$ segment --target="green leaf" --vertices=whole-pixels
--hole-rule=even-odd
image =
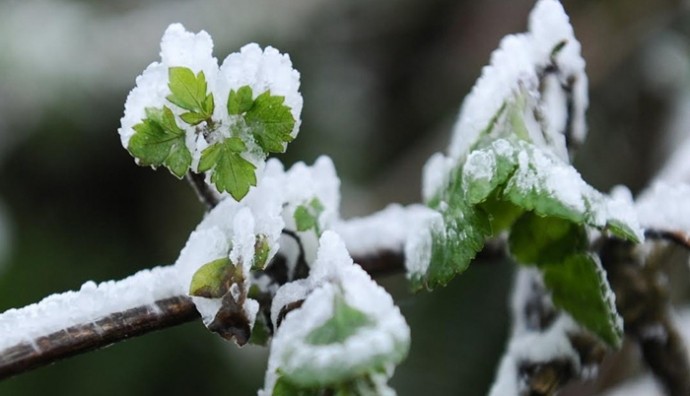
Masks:
[[[235,269],[229,258],[225,257],[210,262],[200,267],[194,274],[190,286],[189,295],[210,298],[220,298],[227,292],[231,283],[229,277],[231,277]]]
[[[588,244],[588,239],[584,226],[562,219],[554,217],[543,217],[531,212],[527,212],[516,221],[512,228],[509,239],[509,246],[512,254],[520,263],[542,265],[561,262],[564,257],[577,253],[586,251]]]
[[[201,123],[202,122],[207,121],[208,118],[204,115],[199,113],[191,112],[187,112],[182,114],[181,114],[180,118],[185,122],[190,125],[197,125]]]
[[[269,244],[268,239],[264,234],[260,234],[256,236],[255,249],[255,254],[254,261],[252,266],[252,270],[264,270],[268,262],[268,256],[270,252],[271,248]]]
[[[251,335],[248,342],[253,345],[267,346],[270,338],[270,331],[264,315],[259,312],[256,317],[253,327],[251,331]]]
[[[318,220],[325,208],[318,198],[314,197],[305,205],[299,205],[296,209],[293,215],[296,225],[298,231],[306,231],[312,229],[319,235],[321,234]]]
[[[171,67],[169,70],[169,81],[168,86],[171,92],[167,99],[172,103],[183,109],[208,116],[212,114],[208,106],[207,89],[207,83],[203,71],[201,71],[195,76],[192,70],[186,67]]]
[[[146,108],[146,119],[133,127],[135,132],[128,143],[128,150],[137,159],[139,164],[145,166],[166,166],[170,172],[179,178],[183,177],[191,166],[192,158],[185,142],[185,131],[177,126],[173,112],[166,105],[162,109]]]
[[[247,110],[244,116],[246,122],[257,143],[265,153],[285,153],[286,145],[294,139],[291,135],[295,124],[295,120],[291,112],[289,107],[285,105],[283,96],[272,96],[268,90],[257,97],[254,101],[252,107]],[[242,104],[246,104],[246,99],[237,99],[239,103],[237,109],[233,106],[233,110],[241,110],[245,108]]]
[[[471,205],[466,201],[458,178],[451,177],[451,180],[445,189],[434,199],[430,201],[428,205],[442,214],[445,226],[443,232],[432,232],[432,249],[429,267],[425,274],[411,274],[411,285],[413,290],[418,290],[424,288],[430,289],[445,285],[455,276],[465,271],[476,254],[483,248],[485,238],[491,234],[491,228],[487,214],[480,208]]]
[[[364,313],[348,305],[342,295],[336,294],[334,298],[333,316],[322,325],[316,328],[309,333],[306,338],[307,342],[313,345],[325,345],[344,342],[348,338],[358,332],[360,329],[374,325],[374,321]]]
[[[296,385],[291,382],[284,376],[280,376],[275,384],[273,389],[272,396],[320,396],[324,394],[319,388],[303,388]]]
[[[619,347],[622,339],[622,326],[612,297],[613,293],[608,284],[605,273],[601,267],[597,257],[591,254],[582,253],[565,257],[561,262],[542,266],[545,284],[551,291],[554,304],[568,312],[576,321],[596,334],[603,340],[613,347]]]
[[[241,154],[247,149],[242,140],[236,137],[231,137],[207,147],[202,153],[199,165],[199,171],[203,172],[213,169],[211,177],[211,181],[220,192],[227,192],[237,201],[241,200],[249,191],[250,186],[256,186],[256,176],[255,172],[256,168],[253,164],[242,157]]]
[[[306,231],[316,227],[317,220],[311,212],[307,207],[303,205],[299,205],[296,209],[293,216],[295,220],[297,229],[299,231]]]
[[[232,89],[229,94],[227,108],[229,115],[239,115],[244,113],[250,110],[254,104],[253,95],[251,87],[247,86],[243,86],[236,91]]]

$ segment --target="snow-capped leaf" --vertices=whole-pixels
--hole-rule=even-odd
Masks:
[[[468,204],[462,191],[461,184],[458,180],[451,180],[446,189],[439,194],[429,205],[433,209],[437,210],[442,214],[445,230],[432,230],[432,250],[428,269],[426,275],[413,274],[411,279],[412,289],[417,290],[423,288],[432,288],[445,285],[456,275],[463,272],[475,256],[483,248],[485,238],[490,235],[491,231],[487,214],[480,208]]]
[[[285,153],[286,145],[293,140],[292,132],[295,124],[295,120],[291,112],[289,107],[284,104],[285,97],[281,96],[272,96],[268,90],[256,98],[251,108],[247,110],[244,116],[247,124],[258,145],[267,153]]]
[[[228,192],[235,200],[239,201],[248,193],[250,186],[256,186],[256,176],[255,172],[256,168],[252,163],[243,158],[241,154],[246,150],[246,146],[242,140],[236,137],[231,137],[210,146],[203,151],[201,155],[201,159],[198,167],[200,172],[204,172],[213,169],[211,177],[211,181],[220,192]]]
[[[228,291],[234,271],[234,266],[227,257],[215,260],[201,266],[193,275],[189,290],[189,295],[210,298],[220,298]]]
[[[313,345],[325,345],[343,342],[349,337],[358,332],[361,328],[373,325],[373,320],[369,318],[366,314],[354,308],[347,304],[341,295],[334,296],[334,304],[332,317],[319,327],[312,330],[306,337],[306,341]]]
[[[128,149],[137,160],[140,165],[157,167],[163,165],[167,167],[171,173],[180,178],[184,176],[190,167],[192,160],[191,154],[185,143],[185,132],[177,126],[174,115],[168,107],[161,109],[146,108],[147,118],[133,127],[135,134],[130,138]]]
[[[510,232],[509,245],[511,254],[520,262],[526,264],[535,264],[539,265],[559,262],[565,257],[578,253],[586,251],[588,244],[587,234],[583,226],[570,221],[554,217],[543,217],[527,211],[514,224]]]
[[[271,316],[273,322],[277,322],[284,307],[291,303],[300,303],[284,317],[274,334],[264,390],[261,394],[273,394],[277,382],[283,381],[299,389],[359,389],[358,380],[368,378],[377,389],[383,389],[394,368],[406,355],[409,348],[409,329],[390,295],[373,281],[369,275],[358,265],[354,264],[342,240],[332,231],[328,230],[320,237],[316,260],[312,263],[308,278],[287,283],[278,290],[272,303]]]
[[[171,92],[167,97],[167,100],[183,109],[193,113],[197,113],[207,118],[211,116],[213,112],[213,100],[210,94],[207,97],[207,82],[202,70],[195,76],[192,70],[186,67],[170,67],[168,70],[169,81],[168,86]]]
[[[231,89],[228,97],[227,108],[229,115],[239,115],[244,113],[250,110],[254,104],[253,95],[251,87],[247,86],[242,86],[236,91]]]
[[[318,198],[314,198],[304,205],[298,205],[293,215],[296,224],[297,230],[303,232],[312,229],[319,235],[320,235],[319,217],[325,208]]]
[[[268,262],[268,256],[270,252],[271,248],[268,238],[264,234],[260,234],[256,236],[255,249],[255,254],[254,259],[251,270],[264,270]]]
[[[539,266],[543,272],[545,284],[551,292],[554,304],[568,312],[576,321],[597,335],[608,344],[614,347],[619,347],[621,342],[623,333],[622,322],[616,310],[614,297],[598,258],[591,254],[581,253],[565,257],[559,262]]]

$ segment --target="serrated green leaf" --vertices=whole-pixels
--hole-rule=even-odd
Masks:
[[[568,312],[576,321],[597,335],[608,344],[614,347],[619,347],[622,339],[622,329],[610,288],[604,272],[599,263],[597,257],[591,254],[582,253],[564,257],[561,262],[542,266],[545,284],[551,291],[554,304]]]
[[[309,344],[316,345],[325,345],[344,342],[348,338],[357,333],[360,329],[374,325],[374,321],[364,313],[354,308],[347,304],[343,296],[337,293],[334,297],[334,305],[332,317],[322,325],[314,329],[307,335],[306,340]]]
[[[466,270],[471,261],[482,248],[486,237],[490,235],[491,229],[487,214],[480,208],[469,205],[463,194],[460,181],[456,178],[451,177],[449,184],[445,190],[429,203],[430,208],[438,210],[442,215],[446,229],[441,232],[432,232],[432,247],[430,263],[426,274],[412,274],[411,283],[413,290],[418,290],[423,288],[432,289],[439,286],[444,286],[455,276]]]
[[[201,71],[195,76],[192,70],[186,67],[171,67],[168,72],[169,80],[168,86],[171,92],[170,96],[167,96],[167,100],[183,109],[205,116],[207,119],[213,113],[213,109],[208,106],[212,104],[213,99],[208,99],[207,94],[207,83],[203,71]]]
[[[562,219],[554,217],[543,217],[531,212],[527,212],[520,217],[512,227],[509,239],[509,246],[511,254],[521,263],[542,265],[560,262],[563,258],[586,250],[588,246],[588,239],[584,226]]]
[[[265,153],[284,153],[286,145],[294,139],[291,135],[295,122],[289,107],[285,105],[283,96],[272,96],[268,90],[260,95],[255,99],[253,105],[246,112],[244,116],[246,122],[257,143]],[[236,110],[233,104],[233,111],[245,108],[239,105]],[[238,99],[238,103],[242,105],[245,101]]]
[[[166,166],[170,172],[179,178],[183,177],[191,165],[192,158],[185,142],[185,131],[177,126],[174,115],[170,109],[165,106],[161,109],[146,108],[147,118],[133,127],[135,133],[130,139],[128,146],[129,151],[138,161],[141,166]]]
[[[242,140],[236,137],[231,137],[207,147],[202,153],[199,165],[199,171],[203,172],[213,169],[211,177],[211,181],[220,192],[228,192],[235,200],[239,201],[248,193],[251,186],[256,186],[256,176],[255,172],[256,168],[253,164],[242,157],[241,154],[247,149]]]
[[[232,276],[234,270],[234,266],[229,258],[225,257],[210,262],[200,267],[193,275],[189,290],[189,295],[210,298],[220,298],[227,292],[230,284],[228,276]]]
[[[250,110],[254,103],[253,97],[253,93],[251,87],[247,86],[241,86],[237,91],[231,90],[229,94],[227,106],[228,113],[231,115],[239,115],[244,113]]]

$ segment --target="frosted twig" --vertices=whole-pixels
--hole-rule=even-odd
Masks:
[[[0,352],[0,380],[20,373],[47,365],[59,360],[93,350],[121,341],[153,331],[171,327],[197,319],[199,316],[191,299],[185,296],[177,296],[157,301],[153,305],[141,306],[123,311],[113,313],[94,322],[73,325],[64,329],[35,339],[31,342],[23,342],[8,348]]]
[[[655,240],[665,240],[673,243],[686,249],[690,250],[690,236],[682,232],[678,231],[672,231],[653,229],[645,229],[645,238]]]
[[[140,335],[199,319],[199,315],[192,300],[183,294],[157,300],[151,304],[144,304],[120,311],[105,312],[96,320],[76,321],[65,326],[30,338],[23,337],[15,343],[9,344],[0,349],[0,380],[53,363],[59,360],[94,350]],[[402,255],[381,254],[381,255],[354,257],[355,262],[360,264],[372,277],[404,269]],[[21,320],[34,322],[29,324],[38,327],[43,317],[26,315]],[[110,288],[117,288],[123,285],[126,280],[115,282],[108,282]],[[75,299],[74,291],[53,297],[69,296]],[[169,276],[172,267],[164,267],[165,276]]]
[[[220,199],[218,195],[205,181],[205,175],[202,173],[196,173],[190,170],[185,177],[195,192],[200,201],[206,205],[208,210],[212,209],[219,203]]]
[[[618,310],[625,319],[625,332],[639,344],[644,359],[651,370],[664,386],[671,396],[690,395],[690,364],[683,341],[669,315],[669,291],[666,283],[662,281],[659,272],[662,263],[657,262],[663,255],[652,255],[644,265],[640,263],[630,244],[615,240],[609,240],[604,246],[601,253],[602,262],[606,268],[611,285],[616,294]]]
[[[603,344],[594,337],[584,331],[566,314],[558,311],[554,306],[538,271],[523,268],[518,271],[513,296],[513,311],[514,329],[506,352],[501,362],[496,379],[490,391],[490,396],[529,395],[554,395],[569,382],[584,375],[593,367],[599,364],[605,355]]]

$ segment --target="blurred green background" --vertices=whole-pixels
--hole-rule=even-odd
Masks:
[[[503,35],[523,31],[533,1],[365,0],[336,1],[314,0],[232,0],[94,2],[82,0],[0,0],[0,311],[32,303],[49,294],[80,287],[83,282],[122,278],[140,269],[172,263],[204,210],[188,186],[166,173],[139,168],[120,144],[117,132],[126,94],[147,64],[158,59],[160,37],[169,22],[182,22],[191,31],[206,30],[213,36],[218,60],[251,40],[288,52],[301,75],[304,104],[302,131],[282,160],[288,165],[302,159],[310,164],[320,154],[332,156],[343,183],[342,216],[364,215],[393,202],[419,202],[421,167],[430,155],[446,146],[460,103]],[[663,160],[675,141],[664,136],[686,133],[677,120],[688,108],[690,13],[687,2],[668,0],[563,1],[582,44],[590,81],[589,139],[576,160],[585,180],[606,191],[619,182],[638,192]],[[262,386],[267,351],[261,348],[238,349],[206,331],[199,321],[135,339],[0,382],[0,395],[189,395],[253,394]],[[410,357],[397,370],[392,383],[401,395],[483,395],[487,391],[510,327],[507,305],[513,270],[510,263],[478,263],[447,287],[430,294],[410,295],[401,276],[381,280],[396,298],[412,328],[413,342]]]

